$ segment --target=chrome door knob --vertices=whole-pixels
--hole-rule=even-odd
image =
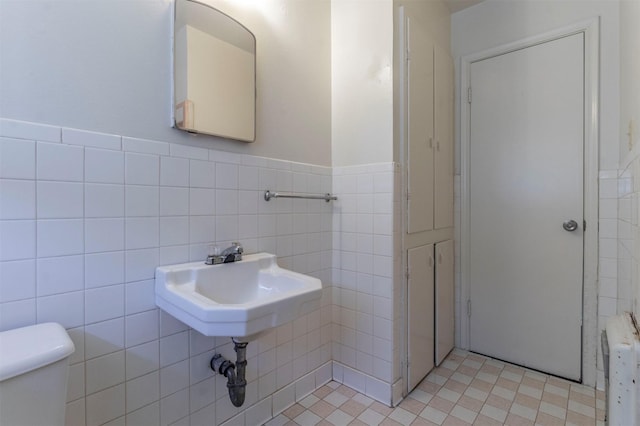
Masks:
[[[564,230],[571,232],[575,231],[578,227],[578,223],[574,220],[564,221],[563,226]]]

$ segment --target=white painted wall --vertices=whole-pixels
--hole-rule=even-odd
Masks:
[[[640,204],[640,136],[640,83],[638,79],[640,72],[640,28],[637,24],[640,20],[640,2],[625,0],[620,3],[620,45],[621,49],[620,68],[620,165],[618,191],[618,257],[617,261],[618,283],[617,293],[618,303],[618,310],[633,310],[637,319],[640,314],[640,251],[640,226],[638,215]],[[634,122],[634,131],[628,134],[630,121]]]
[[[601,56],[600,79],[600,170],[616,169],[618,162],[619,108],[619,25],[618,2],[602,0],[586,1],[488,0],[452,15],[452,50],[454,59],[458,65],[460,57],[566,26],[577,22],[599,16],[601,25],[600,30],[601,37],[600,52]],[[456,128],[459,129],[460,106],[456,104],[457,118]],[[456,137],[458,148],[460,140],[459,133]],[[456,81],[460,81],[458,66]],[[456,168],[459,174],[459,155]]]
[[[393,85],[392,76],[393,54],[393,0],[366,1],[352,0],[331,0],[331,70],[332,86],[331,90],[332,138],[332,157],[334,166],[343,166],[393,161]]]
[[[640,73],[640,29],[640,2],[631,0],[622,0],[620,4],[620,128],[620,161],[622,162],[635,144],[640,143],[640,81],[638,77]],[[629,145],[629,123],[632,119],[634,121],[633,144]]]
[[[330,4],[329,0],[306,2],[294,0],[265,0],[258,2],[230,2],[222,0],[210,0],[211,4],[243,23],[256,34],[258,75],[257,138],[254,144],[245,144],[208,136],[193,136],[170,128],[170,26],[172,0],[124,1],[97,0],[89,2],[78,0],[59,2],[35,1],[0,1],[0,116],[8,118],[216,149],[323,165],[331,164],[331,145]]]

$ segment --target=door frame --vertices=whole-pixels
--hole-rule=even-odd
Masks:
[[[461,154],[460,159],[460,293],[458,318],[460,322],[460,346],[467,350],[470,345],[470,318],[468,314],[468,302],[470,298],[470,288],[468,272],[470,255],[468,245],[470,228],[470,183],[469,179],[470,161],[470,105],[468,101],[468,89],[470,85],[470,75],[472,63],[582,32],[585,40],[584,57],[584,169],[583,188],[584,218],[588,226],[584,234],[582,334],[582,382],[587,385],[596,385],[596,358],[598,341],[597,318],[598,231],[598,212],[599,208],[598,186],[599,164],[599,18],[594,18],[555,30],[479,52],[463,56],[460,65],[460,82],[459,89]]]

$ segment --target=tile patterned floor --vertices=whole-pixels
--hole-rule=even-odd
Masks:
[[[385,425],[565,425],[604,425],[604,393],[591,388],[498,361],[482,356],[455,349],[440,366],[430,373],[398,407],[392,409],[336,382],[330,382],[268,422],[267,426],[302,426]]]

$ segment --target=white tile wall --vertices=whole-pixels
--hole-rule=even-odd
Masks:
[[[633,311],[637,319],[640,312],[639,306],[640,300],[640,224],[639,218],[640,204],[640,151],[637,146],[629,154],[620,171],[618,182],[618,261],[617,267],[618,283],[617,303],[618,313],[625,311]]]
[[[334,168],[333,187],[338,199],[333,206],[333,308],[334,321],[332,330],[333,338],[334,379],[387,404],[391,403],[391,386],[399,377],[399,354],[394,351],[395,344],[393,331],[396,320],[394,305],[394,283],[402,282],[395,276],[394,253],[398,253],[393,232],[399,228],[394,221],[399,215],[395,214],[394,185],[396,169],[394,163]]]
[[[320,201],[262,200],[262,191],[332,192],[331,168],[327,168],[113,135],[0,119],[0,331],[45,321],[57,321],[67,328],[77,348],[71,360],[67,413],[68,424],[199,424],[202,419],[220,424],[231,419],[249,425],[266,420],[331,379],[331,318],[332,204]],[[155,308],[153,280],[157,265],[205,259],[208,244],[224,245],[239,238],[247,252],[273,251],[283,266],[321,278],[325,286],[321,308],[292,324],[286,324],[249,345],[247,398],[242,411],[229,403],[225,381],[211,373],[208,363],[215,350],[235,359],[229,338],[206,338]],[[381,274],[389,274],[388,248],[381,239],[378,252],[371,248],[376,226],[387,231],[389,210],[385,199],[373,199],[373,182],[379,172],[363,177],[362,188],[366,193],[359,212],[369,239],[361,240],[361,247],[370,247],[349,272],[362,275],[362,288],[367,291],[375,285],[374,275],[379,262]],[[375,309],[386,309],[384,301],[377,301],[362,291],[360,305],[348,298],[350,309],[361,316],[351,325],[361,333],[361,354],[373,347]],[[381,289],[375,297],[391,297],[388,291]],[[359,293],[354,281],[352,295]]]

